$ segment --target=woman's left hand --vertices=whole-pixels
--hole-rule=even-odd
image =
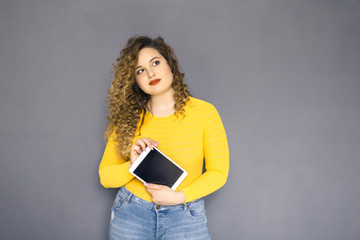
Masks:
[[[186,199],[185,195],[183,191],[175,191],[173,190],[169,187],[164,185],[150,184],[146,183],[145,185],[147,190],[151,196],[154,203],[160,205],[177,205],[183,203],[185,203]]]

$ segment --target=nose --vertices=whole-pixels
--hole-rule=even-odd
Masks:
[[[150,78],[154,76],[155,76],[155,74],[151,68],[149,68],[148,71],[148,78]]]

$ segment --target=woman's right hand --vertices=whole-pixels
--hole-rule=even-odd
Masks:
[[[154,146],[157,147],[159,143],[159,141],[155,142],[153,139],[149,138],[140,138],[138,139],[137,139],[131,148],[130,153],[130,158],[131,156],[130,162],[131,160],[130,167],[139,156],[144,150],[145,152],[146,147],[149,147],[151,150]]]

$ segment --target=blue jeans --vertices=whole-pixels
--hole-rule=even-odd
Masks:
[[[139,198],[133,194],[124,187],[121,187],[116,196],[112,209],[109,233],[110,240],[159,240],[174,240],[178,239],[184,240],[188,239],[195,240],[207,240],[211,238],[207,227],[207,219],[205,213],[204,202],[203,198],[184,204],[172,206],[160,206]]]

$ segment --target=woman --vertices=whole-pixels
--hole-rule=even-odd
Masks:
[[[224,185],[228,176],[229,161],[228,146],[225,131],[218,113],[212,105],[204,101],[191,97],[184,81],[184,74],[179,71],[178,63],[171,47],[167,45],[161,37],[153,39],[143,36],[130,38],[113,67],[113,78],[111,86],[108,92],[107,101],[109,105],[107,130],[105,136],[108,140],[99,169],[100,183],[107,188],[120,188],[116,196],[112,209],[109,234],[109,239],[210,239],[205,212],[203,197],[215,191]],[[144,184],[128,172],[129,168],[145,148],[157,147],[179,165],[187,171],[188,175],[175,191],[166,186],[153,184]],[[206,172],[203,174],[203,161],[205,157]]]

